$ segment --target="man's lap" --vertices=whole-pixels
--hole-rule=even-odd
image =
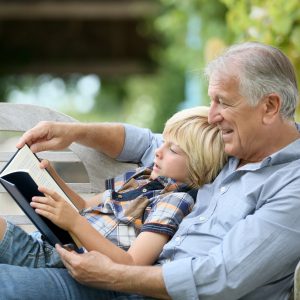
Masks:
[[[95,299],[99,300],[104,299],[114,299],[123,300],[127,299],[136,300],[146,299],[141,296],[135,295],[130,295],[108,291],[104,291],[82,285],[77,282],[69,275],[67,270],[62,268],[31,268],[2,264],[0,267],[0,279],[1,283],[0,296],[1,299],[15,299],[18,295],[24,300],[46,300],[61,299],[59,300],[87,299],[91,300]]]
[[[87,299],[91,300],[96,299],[116,299],[121,300],[130,299],[134,300],[143,299],[147,299],[137,295],[130,295],[108,291],[104,291],[97,289],[88,287],[80,284],[73,279],[65,268],[61,268],[63,266],[54,248],[50,245],[28,234],[18,227],[7,222],[7,231],[2,241],[0,241],[0,280],[1,284],[0,293],[0,299],[14,299],[19,296],[25,300],[44,299],[42,300],[53,299]],[[60,268],[54,268],[54,264],[60,266]]]
[[[14,265],[32,267],[36,268],[39,267],[63,267],[61,260],[54,247],[46,242],[39,239],[35,236],[27,233],[17,226],[7,222],[7,229],[5,234],[3,240],[0,241],[0,263]]]

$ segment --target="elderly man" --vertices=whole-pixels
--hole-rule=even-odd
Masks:
[[[127,266],[114,263],[102,254],[95,252],[76,254],[57,247],[67,269],[28,268],[9,265],[8,261],[3,261],[0,270],[1,285],[0,294],[3,299],[11,299],[15,294],[25,299],[143,299],[147,297],[181,299],[287,299],[292,286],[293,272],[300,255],[300,142],[298,129],[293,119],[298,97],[297,85],[294,70],[288,58],[276,48],[256,43],[246,43],[231,47],[222,55],[208,65],[206,72],[209,82],[208,94],[211,100],[209,122],[216,124],[221,130],[226,152],[230,157],[227,164],[213,183],[206,185],[198,191],[197,201],[193,210],[180,225],[176,235],[165,245],[156,266]],[[68,124],[43,122],[23,135],[18,146],[29,143],[33,151],[63,148],[75,141],[95,148],[120,160],[135,161],[145,165],[152,161],[155,149],[161,141],[160,137],[147,130],[119,124]],[[6,230],[0,234],[3,244],[8,234]],[[0,241],[0,249],[11,250],[2,246]]]

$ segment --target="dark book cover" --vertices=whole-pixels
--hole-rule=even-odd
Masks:
[[[30,205],[31,200],[33,196],[44,196],[38,189],[37,185],[31,177],[26,171],[17,171],[5,175],[0,178],[0,182],[3,186],[16,202],[22,210],[42,234],[47,241],[53,246],[57,243],[62,245],[69,244],[73,244],[76,250],[78,251],[76,244],[68,232],[62,229],[56,225],[46,218],[36,213],[34,209]]]

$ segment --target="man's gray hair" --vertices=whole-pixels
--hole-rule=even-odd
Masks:
[[[287,56],[278,49],[270,46],[255,42],[248,42],[229,47],[225,53],[208,64],[205,70],[205,74],[209,80],[212,74],[216,72],[223,74],[227,74],[231,76],[237,76],[240,85],[239,90],[242,96],[246,98],[249,104],[255,106],[266,94],[275,93],[281,98],[281,108],[280,112],[283,118],[289,119],[293,119],[298,100],[298,93],[297,80],[293,66]]]

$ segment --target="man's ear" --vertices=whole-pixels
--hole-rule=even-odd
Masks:
[[[263,121],[265,124],[269,124],[272,123],[279,114],[280,113],[281,103],[280,97],[276,94],[275,93],[271,93],[271,94],[266,95],[263,100],[263,108],[264,110]]]

